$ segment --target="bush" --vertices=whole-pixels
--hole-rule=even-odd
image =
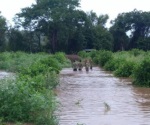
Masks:
[[[7,80],[2,80],[4,81],[0,81],[0,108],[0,117],[3,118],[3,121],[16,122],[16,121],[27,122],[33,122],[40,125],[42,124],[49,125],[50,123],[55,121],[54,118],[54,112],[56,105],[54,100],[54,96],[52,92],[53,91],[47,90],[43,91],[43,93],[37,92],[34,88],[30,86],[30,84],[25,81]],[[42,122],[41,120],[42,118]]]
[[[67,56],[62,52],[57,52],[53,57],[59,62],[59,66],[62,68],[67,67],[71,67],[71,61],[65,57]]]
[[[59,63],[58,59],[56,59],[53,57],[47,57],[49,58],[45,58],[41,60],[40,60],[38,65],[42,65],[40,64],[46,65],[44,66],[48,68],[49,67],[53,68],[52,69],[52,71],[56,71],[58,74],[60,69],[61,71],[61,67],[62,68],[60,64],[61,64],[61,62]]]
[[[99,62],[98,60],[99,65],[103,67],[108,61],[112,59],[112,52],[103,50],[104,51],[100,51],[98,56]]]
[[[13,53],[6,52],[2,52],[4,53],[0,53],[0,69],[7,71],[16,72],[18,72],[21,66],[22,67],[27,67],[31,65],[33,63],[43,58],[45,58],[50,55],[46,54],[44,55],[36,54],[29,54],[21,52],[15,52],[17,53],[11,52]]]
[[[58,62],[62,64],[65,63],[66,59],[65,54],[62,52],[57,52],[54,56],[55,59],[59,61]]]
[[[90,57],[93,59],[95,56],[96,58],[97,52],[96,50],[90,52]]]
[[[56,59],[52,57],[47,57],[49,58],[45,58],[38,61],[34,63],[28,67],[21,67],[19,71],[19,74],[22,75],[27,75],[31,77],[38,76],[36,75],[43,74],[47,74],[45,73],[55,71],[56,73],[60,73],[59,72],[61,69],[60,65]]]
[[[133,68],[134,70],[135,63],[130,61],[123,61],[120,66],[116,69],[114,73],[116,76],[123,77],[129,77],[133,72]]]
[[[12,70],[17,72],[15,80],[13,77],[11,80],[5,79],[0,81],[0,121],[1,119],[0,124],[2,121],[17,122],[15,121],[24,122],[30,122],[34,123],[38,125],[55,125],[57,124],[57,120],[54,115],[54,113],[56,106],[56,101],[53,93],[52,90],[54,88],[58,85],[59,81],[58,74],[64,64],[61,62],[66,62],[63,54],[61,53],[57,53],[55,57],[55,55],[43,54],[44,53],[38,54],[27,54],[19,52],[17,53],[3,53],[0,55],[1,59],[3,58],[5,60],[0,60],[0,64],[1,63],[5,64],[6,61],[11,67],[6,66],[5,68],[10,71]],[[10,68],[15,67],[13,70]]]
[[[87,58],[90,57],[89,53],[88,53],[85,51],[82,51],[78,52],[77,56],[78,55],[83,58]]]
[[[105,66],[104,64],[104,69],[110,71],[112,71],[116,70],[117,66],[115,65],[119,63],[115,63],[118,61],[114,59],[114,58],[106,62]]]
[[[145,86],[150,87],[150,56],[149,58],[145,58],[139,65],[137,65],[133,73],[134,83],[136,85]]]
[[[93,62],[98,65],[99,65],[100,61],[100,56],[99,55],[95,55],[97,56],[93,57]]]
[[[139,49],[131,49],[133,50],[129,51],[129,53],[135,56],[142,55],[140,54],[144,53],[144,51]]]

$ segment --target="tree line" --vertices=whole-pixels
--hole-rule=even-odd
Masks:
[[[40,52],[47,52],[54,53],[60,51],[67,53],[75,53],[84,49],[109,50],[114,51],[129,50],[135,48],[146,50],[150,50],[150,12],[145,12],[137,10],[136,9],[130,12],[120,13],[115,19],[111,21],[111,26],[108,30],[105,25],[110,16],[106,15],[97,15],[94,11],[86,12],[80,9],[80,4],[79,0],[36,0],[36,3],[31,5],[30,7],[23,8],[19,14],[18,12],[14,18],[15,26],[8,26],[6,19],[0,14],[0,51],[11,51]]]

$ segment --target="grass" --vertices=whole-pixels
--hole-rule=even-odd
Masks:
[[[5,53],[0,53],[0,69],[7,71],[15,72],[16,74],[15,78],[8,78],[1,80],[0,81],[0,122],[1,124],[8,123],[16,124],[32,123],[36,125],[57,125],[58,121],[54,114],[54,112],[57,108],[57,104],[53,90],[59,83],[59,71],[65,66],[69,65],[70,63],[65,57],[65,53],[57,53],[54,55],[50,55],[45,53],[29,54],[21,52],[14,53],[4,52]]]

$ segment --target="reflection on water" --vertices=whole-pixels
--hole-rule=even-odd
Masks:
[[[61,77],[60,79],[61,83],[59,87],[58,85],[57,92],[57,96],[60,103],[59,109],[56,113],[60,122],[60,125],[150,125],[150,88],[136,88],[132,86],[129,79],[119,78],[114,77],[111,73],[102,70],[95,66],[92,71],[87,72],[83,71],[79,72],[73,72],[71,68],[66,68],[61,71]]]

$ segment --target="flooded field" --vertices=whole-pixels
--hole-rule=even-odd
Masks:
[[[61,82],[56,91],[58,100],[60,103],[58,111],[56,113],[59,120],[60,125],[150,125],[150,88],[145,88],[133,87],[129,79],[119,78],[114,77],[111,73],[104,71],[98,67],[94,67],[92,71],[86,72],[85,70],[81,71],[73,72],[71,68],[66,68],[61,71],[61,76],[60,80]]]

